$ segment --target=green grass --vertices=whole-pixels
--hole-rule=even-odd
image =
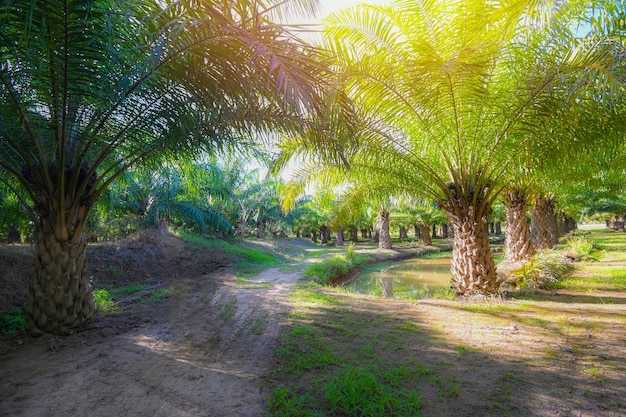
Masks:
[[[213,239],[205,237],[183,233],[182,236],[185,241],[199,246],[219,249],[233,262],[236,275],[244,278],[253,276],[264,270],[277,265],[285,261],[285,257],[277,251],[262,247],[254,246],[254,242],[247,242],[246,244],[234,243],[219,239]]]
[[[27,324],[23,309],[22,307],[18,307],[16,306],[6,311],[0,312],[0,334],[7,335],[11,335],[23,333],[27,329]]]
[[[118,308],[117,303],[125,297],[135,294],[148,288],[148,286],[143,284],[139,284],[135,285],[115,288],[101,288],[93,290],[93,294],[95,302],[96,308],[101,311],[107,313],[113,313],[118,312]],[[146,302],[155,303],[161,301],[168,294],[168,290],[164,288],[157,288],[142,295],[138,300],[139,303]]]

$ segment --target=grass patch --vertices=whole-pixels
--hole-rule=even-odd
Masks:
[[[240,277],[250,277],[268,268],[278,265],[286,259],[278,252],[265,247],[255,246],[253,242],[246,242],[246,244],[234,243],[219,239],[213,239],[206,237],[194,235],[186,233],[182,233],[182,238],[189,243],[204,247],[214,248],[222,251],[233,262],[236,274]]]
[[[0,334],[5,335],[10,335],[19,334],[25,332],[27,326],[27,322],[24,313],[23,307],[17,306],[5,311],[0,312]]]
[[[125,298],[145,290],[150,286],[143,284],[138,284],[130,286],[114,288],[101,288],[93,290],[93,294],[96,307],[99,310],[106,313],[115,313],[119,311],[118,303]],[[147,302],[154,303],[162,301],[169,293],[167,289],[163,288],[158,288],[141,295],[137,300],[138,302],[143,303]]]

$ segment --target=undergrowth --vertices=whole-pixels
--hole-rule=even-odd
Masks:
[[[11,335],[23,333],[27,329],[27,324],[23,309],[22,307],[16,306],[6,311],[0,312],[0,334],[5,335]]]
[[[368,260],[366,256],[355,254],[353,245],[348,245],[345,255],[335,255],[317,262],[309,267],[304,274],[305,277],[315,277],[322,285],[330,285],[337,279],[349,273],[354,268],[365,263]]]

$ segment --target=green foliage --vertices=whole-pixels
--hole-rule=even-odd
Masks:
[[[324,417],[324,414],[309,410],[314,407],[310,397],[307,395],[298,396],[293,394],[285,387],[281,387],[274,390],[269,398],[268,405],[272,416],[277,417]]]
[[[184,240],[201,246],[215,248],[220,250],[226,254],[234,263],[236,272],[238,276],[249,277],[254,275],[265,269],[274,266],[279,265],[283,259],[283,256],[276,252],[263,247],[256,247],[252,242],[245,244],[237,243],[233,243],[223,240],[194,235],[183,232],[181,234]]]
[[[93,294],[96,307],[99,310],[106,313],[114,313],[118,311],[117,304],[122,298],[135,294],[148,288],[148,286],[144,284],[135,284],[137,285],[115,288],[101,288],[93,290]],[[164,287],[147,292],[141,300],[147,300],[150,302],[158,302],[169,292]]]
[[[0,334],[7,335],[12,335],[22,333],[26,330],[27,326],[26,317],[25,319],[23,308],[17,306],[5,311],[0,313]]]
[[[513,271],[508,280],[519,289],[530,288],[539,289],[554,286],[562,278],[568,275],[573,269],[571,264],[559,251],[544,251],[538,253],[530,260]]]
[[[351,270],[352,262],[348,260],[343,256],[339,255],[336,255],[325,259],[312,265],[305,271],[304,276],[307,277],[316,277],[322,284],[327,285],[332,283],[332,281],[346,274]]]
[[[103,312],[110,313],[116,311],[115,304],[112,295],[110,291],[106,289],[95,289],[93,293],[95,304],[97,309]]]
[[[567,249],[567,255],[578,261],[587,260],[596,261],[600,259],[603,254],[593,240],[583,236],[575,235],[567,238],[565,246]]]
[[[399,383],[399,375],[387,372],[394,378],[387,379],[374,371],[362,368],[346,368],[339,373],[330,383],[325,386],[325,397],[329,404],[331,412],[335,415],[379,417],[401,416],[419,416],[422,404],[421,399],[417,392],[399,389],[396,388]]]

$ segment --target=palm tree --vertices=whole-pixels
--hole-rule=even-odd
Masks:
[[[28,296],[27,317],[31,332],[67,334],[84,327],[94,316],[94,305],[86,271],[84,231],[85,221],[96,200],[102,195],[110,184],[131,166],[158,157],[179,155],[202,149],[215,152],[249,144],[253,132],[297,127],[303,108],[314,109],[323,68],[315,62],[313,50],[305,48],[292,35],[271,21],[272,13],[282,8],[273,2],[221,2],[216,0],[167,2],[151,1],[117,3],[114,9],[107,0],[87,2],[60,0],[40,2],[17,0],[0,5],[0,165],[3,175],[10,175],[20,182],[37,215],[36,273]],[[303,12],[309,9],[311,1],[293,1],[288,4]]]
[[[331,16],[326,21],[326,46],[331,52],[345,96],[352,100],[353,124],[327,132],[336,125],[326,119],[318,130],[314,129],[300,141],[308,152],[311,143],[324,146],[322,157],[334,151],[335,159],[354,172],[353,177],[379,183],[398,194],[419,192],[434,199],[447,214],[453,233],[452,273],[458,294],[493,293],[498,285],[494,264],[489,247],[487,224],[494,203],[515,171],[516,154],[526,141],[540,136],[548,122],[567,124],[576,120],[561,118],[589,100],[599,106],[607,103],[602,97],[618,97],[622,90],[618,48],[620,43],[594,35],[580,41],[570,25],[585,8],[578,2],[524,2],[499,6],[484,1],[416,2],[396,1],[390,6],[357,6]],[[345,102],[343,95],[337,95],[339,104]]]

